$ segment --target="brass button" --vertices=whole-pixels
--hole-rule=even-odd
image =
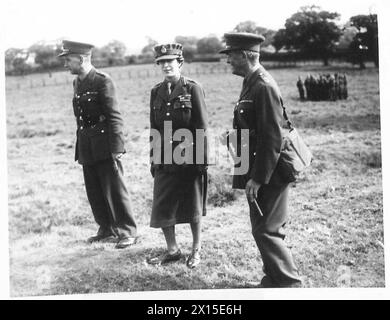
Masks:
[[[167,106],[170,106],[172,104],[169,102],[168,101]]]
[[[168,113],[166,113],[167,116],[171,116],[170,115],[169,111]]]
[[[80,129],[83,130],[83,126],[81,126]]]
[[[241,108],[240,113],[244,113],[244,109],[243,111]]]
[[[88,101],[91,101],[91,98],[89,98]]]
[[[104,130],[101,130],[101,133],[104,133]]]

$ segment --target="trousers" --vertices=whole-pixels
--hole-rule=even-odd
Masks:
[[[83,165],[83,172],[86,191],[89,202],[96,222],[99,226],[98,234],[119,236],[119,238],[134,237],[137,235],[137,228],[136,223],[132,214],[130,197],[124,182],[123,171],[123,167],[120,160],[116,160],[117,166],[115,169],[113,160],[104,160],[92,165]]]
[[[285,235],[282,230],[287,221],[288,215],[287,205],[288,201],[289,184],[281,185],[262,185],[258,192],[257,200],[263,216],[260,215],[254,203],[248,202],[250,210],[250,217],[252,229],[252,234],[259,250],[263,261],[263,271],[269,278],[276,287],[286,287],[298,285],[301,283],[297,268],[290,251],[287,247],[284,241]]]

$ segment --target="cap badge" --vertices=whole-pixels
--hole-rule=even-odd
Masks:
[[[166,48],[163,46],[161,49],[161,53],[163,53],[163,54],[167,52]]]

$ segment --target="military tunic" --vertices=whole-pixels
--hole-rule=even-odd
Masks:
[[[198,222],[201,216],[206,214],[207,160],[207,143],[206,139],[207,119],[207,113],[203,89],[197,82],[182,76],[169,96],[166,80],[158,84],[151,90],[150,107],[150,120],[151,128],[157,130],[162,138],[159,142],[151,141],[151,149],[153,154],[151,168],[154,179],[153,201],[150,227],[161,228],[171,226],[176,224]],[[174,155],[175,151],[183,143],[190,147],[185,151],[192,150],[190,156],[185,158],[184,163],[176,163]],[[193,137],[192,141],[171,139],[179,129],[188,129]],[[163,126],[169,122],[172,126],[172,135],[168,135],[167,128]],[[196,130],[203,132],[202,139],[196,139]],[[160,163],[156,163],[155,158],[157,152],[161,158]],[[170,139],[163,139],[166,134]]]
[[[87,194],[95,220],[99,226],[98,235],[116,235],[122,238],[136,235],[136,224],[132,215],[129,195],[124,182],[122,165],[120,160],[113,160],[113,153],[124,153],[123,121],[117,105],[114,84],[109,76],[92,68],[84,80],[76,78],[73,83],[74,89],[73,108],[77,123],[75,158],[83,167],[84,180]]]
[[[282,144],[284,119],[281,96],[277,84],[264,68],[261,67],[244,79],[243,88],[234,110],[233,126],[240,134],[240,129],[249,129],[249,170],[247,174],[233,176],[233,188],[244,189],[249,178],[261,184],[257,197],[263,216],[258,213],[254,204],[249,202],[252,233],[262,256],[265,272],[272,280],[276,286],[288,286],[300,282],[295,264],[290,253],[283,240],[284,236],[282,229],[287,220],[287,202],[289,183],[283,178],[283,174],[278,164]],[[240,149],[240,138],[238,138],[238,148]]]

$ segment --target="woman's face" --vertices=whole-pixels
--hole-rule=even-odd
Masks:
[[[180,73],[181,63],[176,59],[162,59],[164,60],[160,60],[158,63],[160,66],[165,77],[165,78],[170,79],[176,78],[180,77]]]

